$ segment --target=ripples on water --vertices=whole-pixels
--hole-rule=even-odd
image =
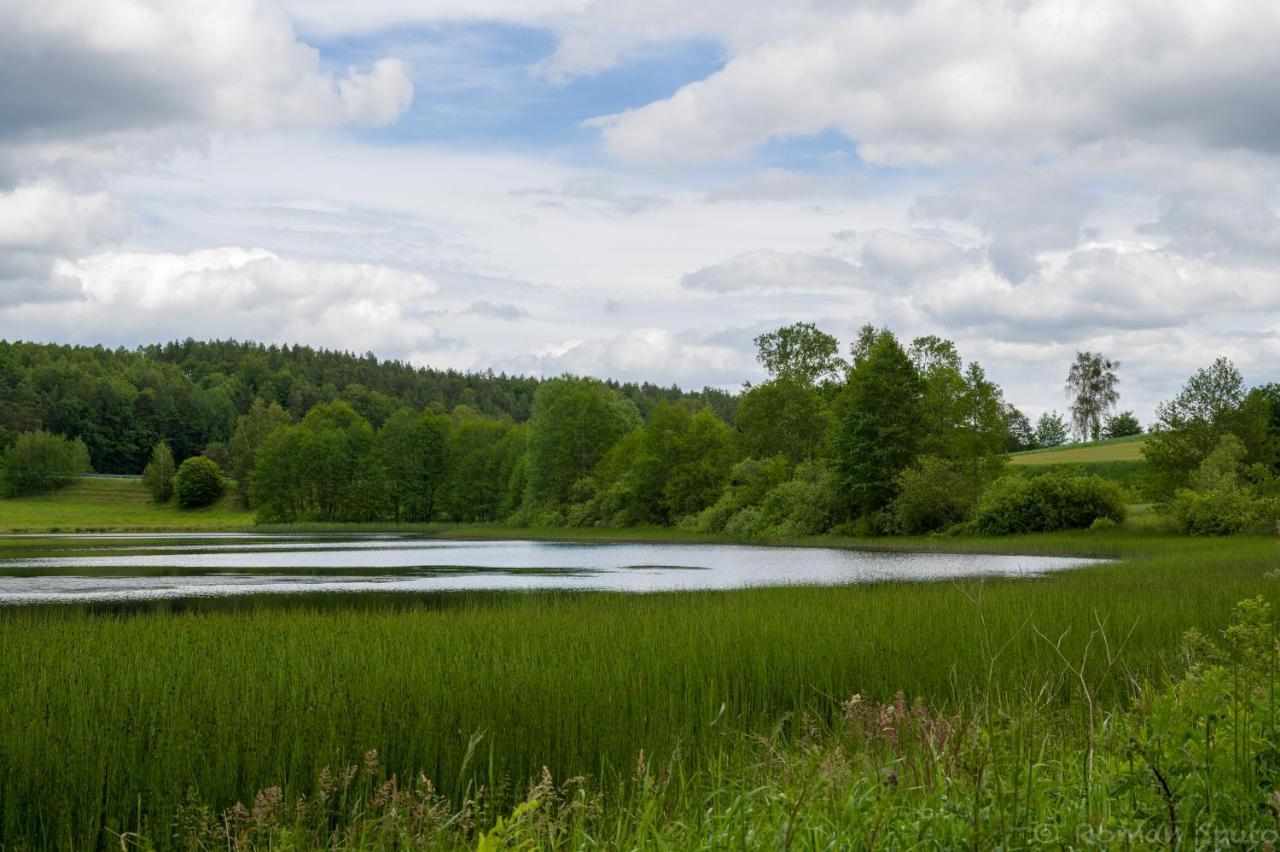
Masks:
[[[100,602],[315,592],[429,592],[503,590],[606,590],[632,592],[723,589],[790,584],[827,585],[882,581],[915,581],[981,576],[1025,576],[1084,565],[1094,560],[1057,557],[878,552],[828,548],[794,548],[709,544],[540,542],[536,541],[452,541],[395,535],[332,536],[235,534],[149,535],[83,535],[10,537],[0,542],[0,603]]]

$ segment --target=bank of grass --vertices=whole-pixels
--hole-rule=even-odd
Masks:
[[[754,846],[785,846],[772,832],[803,793],[778,782],[792,799],[768,808],[749,792],[777,775],[766,752],[751,751],[751,734],[798,741],[842,715],[841,702],[856,693],[870,703],[918,697],[934,712],[967,716],[978,711],[1035,724],[1042,751],[1029,759],[1076,771],[1078,750],[1097,715],[1130,703],[1137,685],[1158,686],[1182,670],[1181,637],[1192,626],[1211,634],[1226,625],[1233,603],[1255,595],[1276,600],[1280,541],[1260,537],[1210,541],[1111,531],[1000,540],[920,540],[920,546],[1118,555],[1121,561],[1029,580],[997,580],[632,595],[600,593],[436,596],[393,608],[270,607],[224,612],[99,612],[57,608],[9,610],[0,619],[0,845],[87,848],[133,831],[166,845],[185,801],[218,811],[272,787],[283,802],[324,800],[324,825],[336,831],[345,820],[335,799],[344,775],[324,772],[378,750],[376,778],[431,779],[442,815],[485,790],[459,837],[471,843],[548,771],[554,780],[587,775],[590,789],[618,792],[593,832],[614,826],[627,845],[647,844],[631,830],[646,817],[615,804],[635,794],[637,776],[690,785],[680,800],[653,799],[652,825],[723,813],[722,829],[743,832],[757,820]],[[708,786],[722,783],[746,796],[736,806]],[[1073,667],[1083,667],[1087,706]]]
[[[1146,440],[1146,435],[1133,436],[1033,450],[1011,454],[1010,460],[1013,465],[1069,464],[1126,461],[1143,461],[1142,448]]]
[[[158,530],[189,531],[238,530],[252,524],[252,513],[240,506],[232,495],[228,495],[215,505],[200,509],[180,509],[174,504],[156,505],[138,478],[86,477],[52,493],[0,500],[0,532],[84,532]]]

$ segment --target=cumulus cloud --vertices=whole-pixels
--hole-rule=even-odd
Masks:
[[[104,193],[74,194],[50,183],[22,185],[9,193],[0,193],[0,307],[27,302],[41,302],[74,297],[80,293],[77,281],[64,275],[51,276],[52,268],[61,256],[82,254],[102,244],[121,240],[130,230],[131,218],[120,203]]]
[[[209,3],[196,0],[60,0],[38,3],[2,0],[0,10],[7,24],[0,32],[0,139],[7,144],[84,138],[191,123],[259,128],[285,125],[384,124],[395,119],[411,102],[413,88],[403,62],[385,57],[366,69],[349,68],[338,74],[322,67],[318,51],[298,40],[288,16],[267,0]]]
[[[0,322],[23,329],[30,335],[78,341],[86,336],[120,342],[169,339],[175,337],[236,337],[283,342],[294,341],[361,351],[373,349],[395,355],[432,348],[439,338],[436,330],[421,317],[439,288],[426,276],[385,266],[289,259],[261,249],[224,247],[184,253],[107,252],[55,264],[55,276],[78,284],[76,299],[54,304],[29,304],[0,309]]]
[[[686,85],[669,98],[590,121],[615,156],[637,162],[701,161],[743,154],[771,139],[812,134],[834,127],[855,142],[865,161],[886,164],[943,164],[962,156],[989,159],[1015,150],[1026,156],[1054,155],[1073,147],[1114,139],[1139,139],[1276,152],[1280,135],[1280,104],[1259,81],[1280,75],[1280,7],[1265,0],[1237,0],[1208,4],[1194,0],[1041,0],[997,5],[970,0],[922,0],[911,4],[816,5],[788,31],[761,43],[745,42],[716,74]]]

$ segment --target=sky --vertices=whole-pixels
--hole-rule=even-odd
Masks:
[[[189,337],[304,343],[441,367],[554,375],[562,372],[730,389],[760,378],[752,338],[787,322],[813,321],[848,344],[864,323],[951,338],[1029,415],[1068,406],[1062,383],[1076,350],[1100,351],[1120,361],[1121,405],[1147,420],[1194,370],[1225,354],[1252,384],[1280,380],[1280,7],[1269,0],[362,0],[0,0],[0,292],[0,338],[129,346]]]

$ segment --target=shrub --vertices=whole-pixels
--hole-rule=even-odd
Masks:
[[[161,441],[154,447],[150,462],[145,467],[142,477],[144,485],[151,494],[154,502],[162,504],[172,499],[174,490],[173,479],[175,472],[175,467],[173,455],[167,443]]]
[[[1240,475],[1247,452],[1242,441],[1227,433],[1191,476],[1191,488],[1178,490],[1170,507],[1173,518],[1182,531],[1191,535],[1218,536],[1232,535],[1268,527],[1276,520],[1280,501],[1259,496],[1255,486]],[[1254,478],[1269,479],[1269,473],[1264,473]]]
[[[972,524],[975,531],[984,534],[995,535],[1088,528],[1099,518],[1107,518],[1117,523],[1124,520],[1125,513],[1122,493],[1119,487],[1096,476],[1070,476],[1051,474],[1028,479],[1016,475],[1003,477],[990,487],[976,508]]]
[[[968,480],[956,468],[952,462],[933,456],[925,456],[897,477],[898,492],[891,507],[894,529],[902,534],[922,534],[948,528],[965,520],[973,509]]]
[[[1116,521],[1109,517],[1099,517],[1094,520],[1088,529],[1095,531],[1109,531],[1117,528],[1119,525]]]
[[[84,443],[78,439],[73,440],[41,430],[20,433],[0,458],[0,489],[7,497],[51,491],[69,484],[82,474],[90,470],[88,451]]]
[[[1219,536],[1232,535],[1265,527],[1275,520],[1275,507],[1273,501],[1256,499],[1244,491],[1213,491],[1201,492],[1181,490],[1171,506],[1173,517],[1182,531],[1191,535],[1208,536]]]
[[[186,508],[196,508],[212,505],[223,495],[224,487],[221,471],[217,464],[210,459],[202,456],[187,458],[179,467],[174,477],[174,489],[179,506]]]

